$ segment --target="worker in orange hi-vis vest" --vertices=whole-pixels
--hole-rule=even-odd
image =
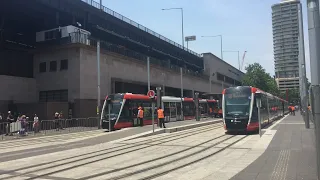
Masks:
[[[138,108],[138,112],[137,117],[139,121],[140,126],[143,126],[143,122],[144,112],[141,106]]]
[[[160,125],[159,124],[160,128],[164,127],[162,128],[167,128],[165,127],[164,116],[164,110],[160,107],[159,106],[157,112]]]

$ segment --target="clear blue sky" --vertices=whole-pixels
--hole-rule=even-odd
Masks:
[[[260,63],[266,70],[269,74],[274,75],[273,46],[271,12],[271,5],[280,2],[280,0],[160,0],[136,0],[132,1],[126,0],[119,0],[115,1],[107,0],[103,0],[103,5],[152,30],[176,42],[181,44],[181,16],[179,10],[162,11],[161,8],[167,8],[182,7],[184,10],[184,36],[197,35],[197,40],[189,43],[189,49],[198,53],[211,52],[220,57],[220,38],[201,38],[201,36],[216,35],[223,34],[223,49],[226,51],[240,51],[240,62],[245,49],[247,52],[244,65],[256,62]],[[305,2],[303,1],[304,28],[305,38],[307,73],[308,78],[310,79],[309,56],[307,29],[307,11]],[[223,53],[224,60],[238,68],[237,53]]]

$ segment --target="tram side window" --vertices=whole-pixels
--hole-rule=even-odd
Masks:
[[[130,118],[130,103],[128,102],[126,102],[123,107],[122,113],[121,113],[120,117],[126,118],[126,119]]]
[[[142,107],[144,111],[144,118],[151,118],[152,117],[151,113],[152,111],[151,107],[151,103],[149,102],[143,102],[142,105]]]
[[[252,122],[258,122],[258,110],[256,102],[256,97],[254,97],[253,105],[252,110],[252,118],[251,116]]]
[[[267,99],[268,97],[264,95],[262,95],[261,100],[261,106],[260,113],[262,122],[264,120],[268,120],[268,108]]]
[[[164,105],[164,115],[166,116],[170,116],[170,109],[169,102],[165,102],[163,103]]]
[[[129,105],[130,104],[131,111],[131,115],[133,118],[137,117],[138,109],[138,107],[141,105],[136,101],[130,101]]]
[[[181,103],[176,103],[177,111],[177,115],[181,115]]]
[[[195,107],[193,102],[184,102],[183,105],[183,110],[184,116],[194,116],[195,114]]]

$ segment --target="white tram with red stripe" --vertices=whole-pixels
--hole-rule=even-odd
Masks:
[[[256,101],[257,96],[260,96],[261,100],[261,104],[260,113],[261,123],[262,127],[263,127],[280,117],[281,117],[288,113],[288,109],[286,107],[288,106],[288,102],[284,100],[269,93],[263,91],[254,87],[246,86],[239,86],[237,87],[231,87],[223,90],[222,106],[224,127],[227,132],[236,131],[256,131],[259,129],[258,112]]]
[[[143,124],[148,125],[152,124],[152,110],[151,99],[146,95],[127,93],[120,93],[107,96],[104,103],[102,108],[101,119],[101,126],[104,130],[109,128],[109,119],[108,108],[110,103],[110,107],[111,129],[119,129],[129,127],[138,126],[136,119],[139,105],[144,109],[144,115]],[[167,96],[162,96],[161,105],[164,110],[166,122],[184,120],[189,120],[195,118],[195,104],[193,98],[183,98]],[[199,110],[203,116],[209,115],[209,110],[210,106],[213,110],[217,105],[217,101],[213,100],[199,99]],[[154,117],[157,117],[155,109],[154,113],[155,113]],[[154,122],[157,123],[157,121]]]

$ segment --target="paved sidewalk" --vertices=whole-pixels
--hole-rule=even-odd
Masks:
[[[270,144],[264,153],[255,161],[242,171],[233,177],[232,180],[270,180],[268,179],[277,180],[298,180],[302,179],[307,180],[317,180],[317,174],[316,170],[317,166],[316,161],[315,140],[314,133],[314,127],[312,123],[310,125],[310,129],[306,129],[299,111],[297,112],[295,117],[290,115],[271,129],[276,131],[276,133]]]

